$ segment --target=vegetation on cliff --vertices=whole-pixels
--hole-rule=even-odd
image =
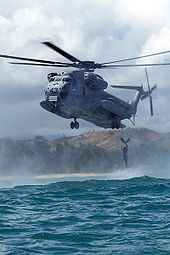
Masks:
[[[8,175],[13,173],[16,169],[22,174],[23,171],[28,171],[34,174],[56,173],[85,172],[83,173],[93,172],[97,172],[97,173],[113,171],[114,169],[123,168],[124,166],[122,159],[121,150],[123,145],[120,140],[120,137],[124,137],[126,140],[129,136],[131,139],[129,143],[129,164],[132,166],[142,164],[147,166],[151,164],[155,167],[165,167],[169,164],[170,146],[170,134],[163,134],[143,128],[135,129],[128,128],[124,130],[114,130],[85,133],[78,136],[66,137],[49,141],[43,137],[38,136],[30,140],[16,140],[8,138],[0,139],[0,171],[1,175]]]

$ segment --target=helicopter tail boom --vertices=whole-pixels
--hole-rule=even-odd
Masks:
[[[141,98],[141,101],[148,97],[149,97],[150,108],[151,116],[153,116],[153,111],[152,96],[152,92],[157,88],[157,84],[155,84],[151,89],[150,86],[149,79],[147,70],[145,67],[145,72],[147,84],[148,86],[148,90],[146,91],[143,90],[143,86],[133,86],[111,85],[111,87],[115,88],[130,89],[137,90],[136,94],[131,104],[132,108],[132,114],[134,117],[137,111],[137,107],[140,100]]]
[[[137,107],[142,95],[145,93],[143,89],[143,86],[141,86],[140,89],[138,89],[133,100],[131,104],[133,111],[133,115],[135,115],[137,111]]]
[[[115,88],[128,89],[133,90],[137,90],[137,91],[133,100],[131,104],[132,108],[132,114],[135,115],[136,113],[138,104],[141,97],[145,92],[144,92],[142,84],[141,86],[126,86],[122,85],[124,86],[120,85],[111,85],[111,87]]]

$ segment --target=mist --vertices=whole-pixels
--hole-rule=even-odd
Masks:
[[[127,129],[123,130],[111,131],[91,132],[85,133],[78,136],[68,137],[64,136],[54,140],[49,140],[44,137],[38,136],[28,140],[0,139],[0,186],[8,186],[30,184],[43,184],[58,181],[93,179],[127,179],[146,175],[159,178],[170,178],[170,157],[169,159],[170,151],[169,147],[170,138],[169,134],[163,134],[147,129]],[[128,157],[128,166],[126,169],[122,156],[122,144],[119,139],[123,136],[126,139],[130,137]]]

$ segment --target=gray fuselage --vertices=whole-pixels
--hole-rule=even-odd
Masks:
[[[49,83],[45,91],[45,100],[39,103],[45,109],[64,118],[73,118],[75,119],[80,118],[95,124],[95,125],[106,128],[114,128],[119,125],[124,125],[120,123],[121,119],[130,118],[132,114],[132,109],[131,105],[116,97],[104,91],[108,85],[106,81],[100,76],[96,74],[79,70],[68,73],[57,74],[55,73],[49,73],[48,78]]]

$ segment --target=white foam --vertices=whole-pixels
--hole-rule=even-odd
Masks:
[[[137,167],[129,167],[124,169],[114,170],[112,171],[114,172],[106,173],[72,173],[60,174],[56,174],[32,175],[27,175],[23,177],[20,175],[16,175],[18,174],[8,177],[1,177],[0,180],[0,188],[9,188],[20,185],[42,185],[51,183],[55,182],[68,181],[80,181],[96,179],[101,180],[121,180],[144,176],[145,175],[153,177],[162,178],[170,178],[170,171],[166,169],[167,170],[157,170],[145,167],[146,166],[139,166]]]

